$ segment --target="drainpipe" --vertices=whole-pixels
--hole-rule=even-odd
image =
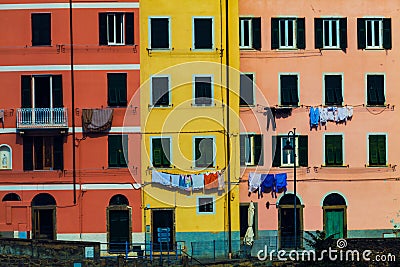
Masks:
[[[76,137],[75,128],[75,116],[74,112],[75,108],[75,99],[74,76],[74,59],[73,36],[73,17],[72,0],[69,0],[69,21],[70,43],[71,48],[70,57],[70,65],[71,73],[70,71],[71,79],[71,111],[72,117],[71,115],[72,125],[72,160],[73,182],[73,200],[74,206],[76,203],[76,160],[75,141]]]

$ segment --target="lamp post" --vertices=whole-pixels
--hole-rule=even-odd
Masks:
[[[296,172],[296,156],[297,158],[296,151],[296,139],[295,141],[296,135],[296,128],[293,128],[293,131],[289,131],[287,139],[286,144],[283,149],[283,150],[288,151],[292,151],[294,160],[293,164],[294,170],[293,168],[294,186],[294,237],[295,249],[297,250],[297,199],[296,187],[297,185]],[[292,138],[293,142],[293,147],[290,143],[290,138]]]

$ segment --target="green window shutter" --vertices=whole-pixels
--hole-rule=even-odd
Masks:
[[[161,138],[153,138],[152,141],[152,160],[153,166],[158,167],[162,166],[162,161],[161,148],[162,150]]]
[[[252,21],[252,31],[253,48],[257,50],[261,50],[261,18],[253,18]]]
[[[383,21],[383,48],[386,49],[391,49],[392,47],[391,27],[391,19],[389,18],[384,18]]]
[[[300,49],[304,49],[306,48],[305,25],[305,18],[297,18],[296,22],[297,30],[297,48]]]
[[[298,87],[297,89],[298,83],[298,79],[297,75],[282,75],[280,76],[281,88],[281,105],[296,106],[297,106],[299,101],[298,94]]]
[[[22,75],[21,78],[21,107],[24,108],[32,108],[32,98],[31,81],[32,77],[27,75]]]
[[[62,79],[62,75],[53,75],[52,77],[52,81],[53,99],[53,106],[54,108],[58,108],[63,107],[63,98]]]
[[[119,157],[118,161],[119,167],[127,167],[128,146],[128,136],[126,135],[121,135],[121,143],[120,141],[119,146],[118,153]]]
[[[358,49],[365,49],[366,47],[366,38],[365,19],[359,18],[357,20],[357,27],[358,45]]]
[[[386,136],[384,135],[380,135],[378,136],[377,137],[377,141],[378,159],[378,164],[381,165],[385,165],[387,164],[386,159]]]
[[[326,105],[330,105],[335,103],[335,99],[334,88],[333,82],[332,75],[326,75],[324,76],[325,82],[325,103]]]
[[[125,27],[126,25],[125,32],[125,44],[128,45],[133,45],[134,43],[134,13],[132,12],[128,13],[125,13]]]
[[[292,75],[291,80],[291,105],[297,106],[299,102],[298,89],[298,76],[296,75]]]
[[[335,164],[338,165],[343,165],[343,136],[339,135],[337,136],[335,136],[336,141],[335,142]]]
[[[23,139],[23,167],[25,171],[28,171],[33,170],[33,137],[29,136],[24,136]]]
[[[248,136],[243,134],[241,135],[240,136],[240,165],[243,166],[245,165],[245,141],[247,137]]]
[[[109,73],[107,74],[108,86],[108,105],[111,106],[126,106],[127,102],[127,74],[125,73]]]
[[[118,105],[121,106],[126,106],[127,104],[127,74],[125,73],[121,73],[119,74],[118,75],[118,82],[117,86],[118,96]]]
[[[106,45],[108,44],[107,35],[107,13],[99,13],[99,45]]]
[[[334,87],[335,93],[335,101],[337,104],[338,105],[342,105],[343,101],[342,86],[342,76],[340,75],[335,75],[335,89]]]
[[[279,136],[272,136],[272,159],[273,157],[272,167],[280,167],[281,165],[281,137]]]
[[[315,47],[316,49],[320,49],[323,48],[323,19],[319,18],[315,18],[314,21],[314,29]]]
[[[64,137],[62,136],[57,136],[55,137],[54,138],[54,170],[63,170],[63,151]]]
[[[325,164],[328,165],[335,165],[335,140],[334,136],[325,136]]]
[[[203,140],[200,138],[195,138],[195,166],[201,166],[202,161],[201,163],[200,161],[201,159],[200,142]]]
[[[121,136],[117,135],[109,135],[108,138],[108,159],[109,167],[119,167],[119,163],[120,157],[119,152],[121,141]]]
[[[347,38],[347,18],[342,18],[339,20],[340,30],[340,48],[344,51],[346,50],[348,45]]]
[[[277,18],[271,18],[271,49],[279,49],[279,19]]]
[[[253,150],[254,156],[254,164],[256,165],[260,165],[260,166],[264,165],[263,152],[263,135],[259,134],[258,135],[254,135],[254,152]]]
[[[299,166],[306,167],[308,167],[308,136],[298,136],[298,152],[299,162]]]
[[[379,164],[378,147],[378,137],[375,135],[369,135],[369,165],[377,165]]]
[[[162,158],[162,166],[165,167],[169,167],[171,166],[170,157],[170,139],[168,138],[162,138],[161,140],[162,148],[161,152]]]

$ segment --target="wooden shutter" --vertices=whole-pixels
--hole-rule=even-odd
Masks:
[[[203,162],[200,161],[202,155],[201,153],[200,146],[200,142],[204,139],[200,138],[195,138],[195,166],[198,167],[202,166]]]
[[[386,136],[384,135],[378,135],[377,137],[377,141],[378,159],[378,164],[381,165],[386,165]]]
[[[334,87],[335,93],[335,100],[337,104],[338,105],[342,105],[343,101],[342,88],[342,76],[340,75],[334,75],[335,77],[334,79],[335,83]]]
[[[62,136],[56,136],[55,138],[54,136],[54,141],[53,145],[54,151],[54,170],[63,170],[63,149],[64,137]]]
[[[24,136],[23,139],[23,166],[25,171],[28,171],[33,170],[33,137],[29,136]]]
[[[391,27],[391,19],[389,18],[384,18],[383,21],[383,48],[386,49],[391,49],[392,47]]]
[[[343,136],[341,135],[337,135],[339,136],[335,136],[336,141],[335,142],[335,164],[338,165],[343,165]]]
[[[281,105],[296,106],[297,106],[299,101],[298,92],[298,79],[297,75],[282,75],[280,76],[281,80]]]
[[[335,99],[334,86],[332,75],[326,75],[324,76],[325,82],[325,104],[327,105],[331,105],[335,103]]]
[[[298,152],[299,162],[299,166],[306,167],[308,167],[308,136],[298,136]]]
[[[254,156],[254,164],[257,165],[262,165],[264,164],[263,153],[263,135],[259,135],[254,135],[254,152],[253,150]]]
[[[45,14],[41,14],[41,26],[40,33],[41,45],[51,45],[51,14],[49,13]]]
[[[194,38],[195,38],[194,42],[195,49],[212,49],[213,45],[212,34],[212,25],[213,27],[212,19],[206,18],[195,18],[194,21]]]
[[[254,105],[254,98],[253,93],[254,95],[253,88],[253,74],[241,74],[240,77],[240,105],[244,106],[253,105]]]
[[[107,33],[107,13],[99,13],[99,44],[102,45],[106,45],[108,44]]]
[[[54,108],[58,108],[63,107],[63,99],[62,80],[62,75],[53,75],[52,78],[53,102],[53,106]]]
[[[125,73],[109,73],[107,74],[108,84],[108,105],[111,106],[126,106],[127,102],[127,96],[126,98],[127,92],[127,74]]]
[[[252,34],[253,48],[257,50],[261,50],[261,18],[253,18],[252,21]]]
[[[125,13],[125,26],[126,24],[125,33],[125,44],[128,45],[133,45],[134,43],[134,13],[132,12],[128,13]]]
[[[378,137],[375,135],[369,135],[369,165],[377,165],[379,164],[378,147]]]
[[[170,167],[171,164],[170,159],[170,139],[168,138],[161,138],[161,146],[162,164],[163,167]]]
[[[323,19],[319,18],[315,18],[314,21],[314,29],[315,47],[316,49],[320,49],[323,48]]]
[[[297,39],[296,37],[297,43],[297,48],[300,49],[304,49],[306,48],[306,44],[305,25],[305,18],[297,18],[296,22],[297,32]]]
[[[116,135],[109,135],[108,138],[108,161],[109,167],[118,167],[119,157],[118,149],[119,149],[121,140],[120,136]]]
[[[32,77],[27,75],[22,75],[21,78],[21,107],[24,108],[32,108],[32,96],[31,83]]]
[[[121,141],[119,144],[118,155],[119,153],[119,167],[127,167],[128,155],[128,135],[121,135],[120,137]]]
[[[335,165],[335,146],[334,142],[335,142],[334,138],[331,137],[333,136],[325,136],[325,164],[328,165]]]
[[[271,49],[279,49],[279,19],[277,18],[271,18]]]
[[[357,21],[357,27],[358,45],[358,49],[365,49],[366,47],[366,32],[365,19],[361,18],[358,18]]]
[[[161,151],[162,147],[161,142],[161,138],[153,138],[152,141],[152,160],[153,166],[158,167],[160,167],[162,164],[162,160]]]
[[[39,45],[40,43],[40,14],[32,14],[31,17],[31,21],[32,39],[32,46]]]
[[[344,51],[346,51],[348,45],[347,40],[347,18],[340,18],[339,22],[340,32],[340,48]]]
[[[281,165],[281,137],[279,136],[272,136],[272,159],[273,157],[272,167],[280,167]]]
[[[243,166],[245,165],[245,141],[247,137],[247,135],[243,134],[241,134],[240,137],[240,165]]]

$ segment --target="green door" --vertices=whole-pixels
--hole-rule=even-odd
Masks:
[[[344,209],[325,209],[325,226],[326,236],[334,235],[334,238],[344,238]]]

